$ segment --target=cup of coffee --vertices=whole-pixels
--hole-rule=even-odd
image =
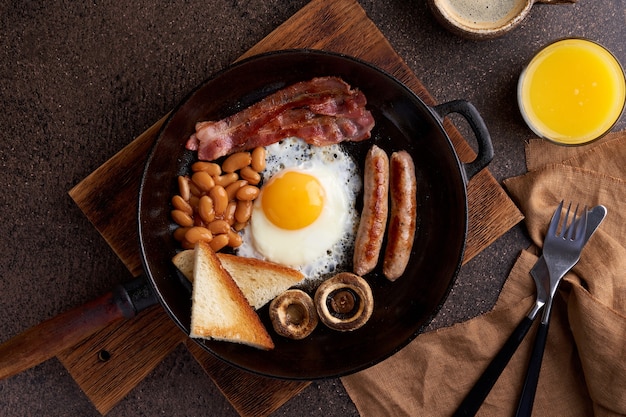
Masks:
[[[436,19],[448,30],[462,37],[477,40],[496,38],[505,34],[520,24],[530,11],[534,3],[538,2],[551,4],[562,3],[575,3],[577,0],[428,0],[429,5]]]
[[[563,145],[581,145],[600,138],[612,128],[623,112],[626,96],[626,81],[622,67],[613,54],[601,45],[590,40],[578,38],[569,38],[556,41],[546,46],[535,55],[521,73],[518,83],[517,96],[519,109],[527,125],[538,136]]]

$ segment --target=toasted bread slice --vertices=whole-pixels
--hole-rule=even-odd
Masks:
[[[246,297],[253,308],[258,309],[265,305],[277,296],[286,290],[304,279],[304,275],[297,270],[277,264],[252,258],[249,258],[226,254],[218,253],[218,257],[224,267],[231,275]]]
[[[223,266],[230,274],[237,284],[250,304],[255,309],[259,309],[284,291],[303,280],[305,276],[297,270],[277,264],[265,261],[221,253],[216,254]],[[175,265],[189,280],[193,281],[193,270],[194,250],[186,250],[176,254],[172,260]]]
[[[205,338],[240,343],[261,349],[268,350],[274,348],[274,343],[260,320],[231,276],[223,267],[217,256],[207,244],[200,242],[195,247],[193,281],[191,327],[190,336],[194,338]]]
[[[193,282],[193,276],[195,256],[195,249],[188,249],[180,252],[175,255],[172,259],[172,261],[174,264],[189,281]]]

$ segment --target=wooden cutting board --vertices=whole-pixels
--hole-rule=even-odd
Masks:
[[[112,325],[57,356],[100,412],[106,414],[170,353],[180,344],[184,344],[241,416],[267,416],[307,386],[307,382],[282,381],[253,375],[235,368],[207,353],[178,329],[159,305],[140,314],[136,319]],[[241,58],[272,50],[295,48],[321,49],[348,54],[373,63],[394,75],[408,86],[429,105],[435,104],[434,100],[355,0],[313,0],[246,53]],[[142,272],[136,223],[136,213],[139,184],[145,161],[165,116],[72,189],[69,194],[133,274],[138,275]],[[472,178],[468,186],[469,214],[469,231],[464,262],[472,258],[522,219],[522,215],[487,169]],[[467,161],[473,159],[474,151],[447,119],[444,125],[461,159]],[[148,324],[151,337],[144,337]]]

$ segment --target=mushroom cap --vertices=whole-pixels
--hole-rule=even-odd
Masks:
[[[312,299],[306,292],[298,289],[289,289],[280,294],[270,303],[269,312],[270,317],[274,329],[279,335],[296,340],[302,339],[310,335],[316,327],[318,323],[318,315]]]
[[[323,282],[318,288],[315,294],[315,304],[320,320],[329,328],[340,331],[353,331],[363,326],[369,319],[373,313],[374,301],[370,286],[365,279],[355,274],[347,272],[342,272]]]

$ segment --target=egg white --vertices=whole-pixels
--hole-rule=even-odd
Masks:
[[[293,170],[309,174],[317,179],[324,189],[325,197],[323,209],[319,217],[309,226],[296,230],[288,230],[278,227],[265,217],[261,204],[263,196],[263,187],[259,197],[255,202],[249,224],[243,232],[243,243],[237,250],[238,255],[263,259],[289,266],[299,270],[307,277],[307,281],[317,282],[338,271],[346,268],[351,261],[359,218],[355,205],[357,196],[363,186],[357,163],[338,145],[312,146],[297,138],[290,138],[266,147],[266,168],[262,173],[264,184],[274,176],[288,170]]]

